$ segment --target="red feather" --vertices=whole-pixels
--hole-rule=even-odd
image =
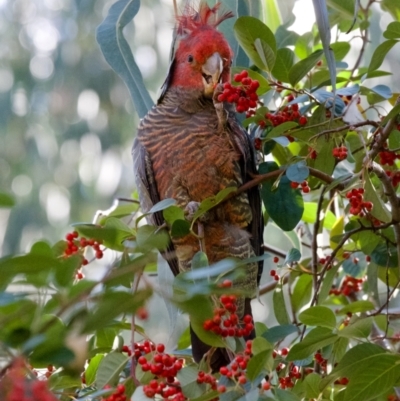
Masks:
[[[221,3],[217,3],[214,7],[210,8],[208,4],[203,0],[202,0],[199,5],[198,11],[195,10],[193,6],[188,4],[185,8],[182,15],[177,17],[178,26],[177,31],[178,35],[186,34],[205,26],[209,26],[215,28],[223,21],[234,16],[231,11],[227,11],[218,16],[219,8],[220,10]]]

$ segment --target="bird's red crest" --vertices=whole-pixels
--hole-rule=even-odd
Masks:
[[[218,12],[222,3],[218,3],[212,8],[205,2],[207,1],[202,0],[200,3],[197,12],[192,5],[186,5],[182,15],[177,17],[178,26],[177,27],[177,31],[178,35],[183,35],[191,32],[202,27],[207,26],[215,28],[223,21],[234,16],[231,11],[226,11],[219,15]]]

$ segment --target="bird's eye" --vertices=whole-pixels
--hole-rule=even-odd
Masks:
[[[188,62],[191,63],[192,63],[194,59],[192,55],[189,55],[187,59]]]

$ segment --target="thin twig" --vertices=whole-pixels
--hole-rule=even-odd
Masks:
[[[382,149],[390,134],[393,130],[396,124],[397,120],[397,114],[390,119],[382,130],[379,135],[376,135],[376,139],[370,150],[366,155],[364,159],[364,165],[366,166],[375,159],[375,158]],[[400,104],[400,95],[396,100],[394,107]]]
[[[397,252],[398,260],[398,268],[400,273],[400,209],[399,200],[396,194],[396,192],[389,177],[386,174],[384,170],[378,163],[372,162],[371,167],[372,170],[381,181],[386,195],[391,206],[392,220],[396,243]]]
[[[325,187],[323,187],[319,198],[317,207],[316,220],[314,224],[313,234],[312,239],[312,260],[311,267],[313,282],[314,296],[317,303],[318,297],[318,278],[317,274],[318,264],[318,260],[317,251],[318,247],[317,238],[320,226],[320,215],[321,215],[323,199],[324,199]],[[322,280],[323,276],[319,279]]]
[[[371,120],[367,120],[361,122],[349,125],[345,125],[332,129],[322,131],[315,135],[310,138],[309,137],[309,141],[331,133],[337,133],[342,131],[349,130],[360,127],[370,125],[378,128],[381,126],[376,122]]]

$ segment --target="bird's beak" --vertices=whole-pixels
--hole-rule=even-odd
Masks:
[[[219,53],[215,52],[212,56],[208,58],[204,65],[202,67],[202,74],[203,78],[204,90],[205,95],[210,96],[213,94],[216,84],[218,84],[223,70],[223,62],[221,57]]]

